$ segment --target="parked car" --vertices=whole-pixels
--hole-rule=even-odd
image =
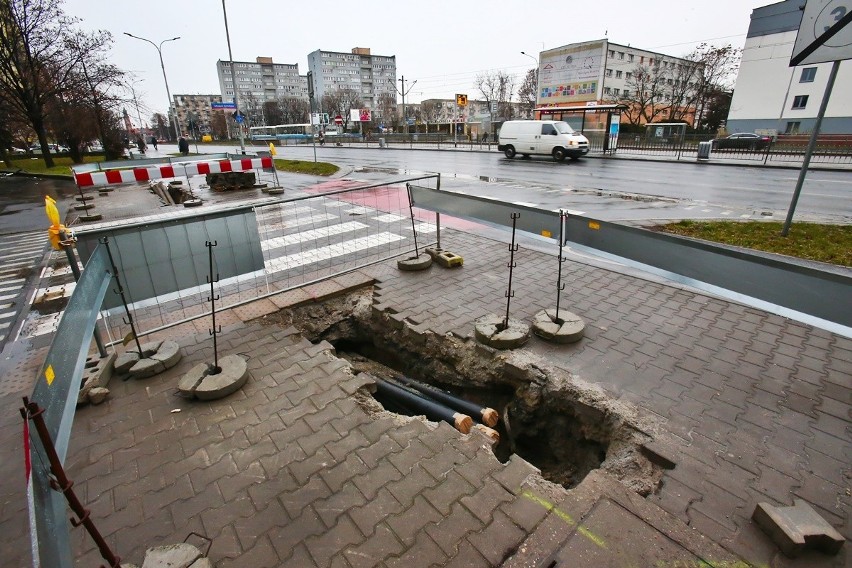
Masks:
[[[16,155],[22,155],[27,153],[27,150],[22,148],[20,148],[14,147],[10,149],[10,153]]]
[[[773,137],[761,135],[753,133],[736,133],[723,138],[712,140],[713,150],[728,149],[736,149],[763,150],[770,146]]]

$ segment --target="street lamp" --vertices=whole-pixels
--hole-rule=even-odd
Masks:
[[[536,96],[535,103],[537,107],[538,97],[539,99],[540,79],[539,60],[535,57],[523,51],[520,52],[520,53],[534,60],[536,64]]]
[[[175,37],[161,41],[159,45],[148,39],[133,35],[124,31],[124,35],[147,42],[154,46],[157,49],[159,56],[169,103],[168,110],[169,114],[171,114],[172,101],[169,89],[161,50],[163,43],[180,39],[180,37]],[[172,118],[176,136],[175,140],[178,141],[180,137],[176,112]]]

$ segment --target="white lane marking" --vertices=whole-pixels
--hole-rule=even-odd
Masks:
[[[276,222],[259,226],[259,232],[281,229],[295,228],[305,225],[312,225],[326,221],[338,220],[338,216],[330,214],[324,214],[318,216],[298,218],[294,220],[286,221],[280,220]]]
[[[437,226],[432,224],[424,223],[420,223],[415,226],[415,230],[419,233],[433,233],[437,232]]]
[[[405,217],[393,214],[386,214],[375,217],[375,220],[380,222],[387,223],[393,222],[405,219]]]
[[[13,279],[0,279],[0,281],[4,284],[12,284],[21,283],[25,282],[26,279],[20,278],[15,278]]]
[[[314,209],[310,207],[295,207],[291,208],[275,206],[268,206],[262,208],[256,213],[256,217],[259,219],[270,217],[275,217],[299,215],[314,212]]]
[[[289,255],[270,260],[267,264],[267,268],[272,271],[286,270],[365,250],[405,239],[405,237],[385,232],[377,235],[355,239],[345,242],[318,248],[314,250]]]
[[[376,210],[371,208],[360,206],[345,210],[344,213],[351,215],[366,215]]]
[[[518,201],[514,202],[512,202],[512,204],[522,206],[534,208],[535,208],[539,207],[537,203],[533,203]]]
[[[0,296],[0,301],[9,300],[13,299],[19,296],[19,293],[15,293],[17,294],[6,295]]]
[[[261,246],[262,250],[267,250],[312,241],[362,229],[369,228],[369,225],[353,221],[336,225],[332,225],[317,229],[305,231],[280,237],[277,237],[262,241]]]

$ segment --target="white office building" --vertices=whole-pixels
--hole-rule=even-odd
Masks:
[[[727,123],[727,130],[732,133],[761,131],[783,133],[810,132],[814,126],[832,64],[825,63],[793,67],[789,65],[802,15],[802,0],[788,0],[753,10]],[[844,61],[840,66],[839,71],[820,131],[826,134],[846,134],[852,132],[852,96],[852,61]]]
[[[308,66],[313,77],[316,101],[321,101],[323,95],[339,89],[350,89],[356,91],[363,102],[365,107],[375,109],[382,94],[388,94],[396,99],[396,56],[372,55],[369,48],[353,48],[350,53],[316,50],[308,55]]]

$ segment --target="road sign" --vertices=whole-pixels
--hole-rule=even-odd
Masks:
[[[852,24],[852,0],[807,0],[791,58],[790,66],[819,63],[852,59]],[[825,40],[821,37],[828,32],[834,32],[834,35]]]
[[[211,102],[211,109],[215,109],[222,110],[229,109],[231,110],[236,109],[236,104],[233,102]]]
[[[463,107],[467,105],[467,103],[468,99],[466,94],[456,94],[456,101],[457,105]]]
[[[343,122],[343,117],[339,115],[336,115],[334,119],[335,124],[341,125],[344,121]]]

